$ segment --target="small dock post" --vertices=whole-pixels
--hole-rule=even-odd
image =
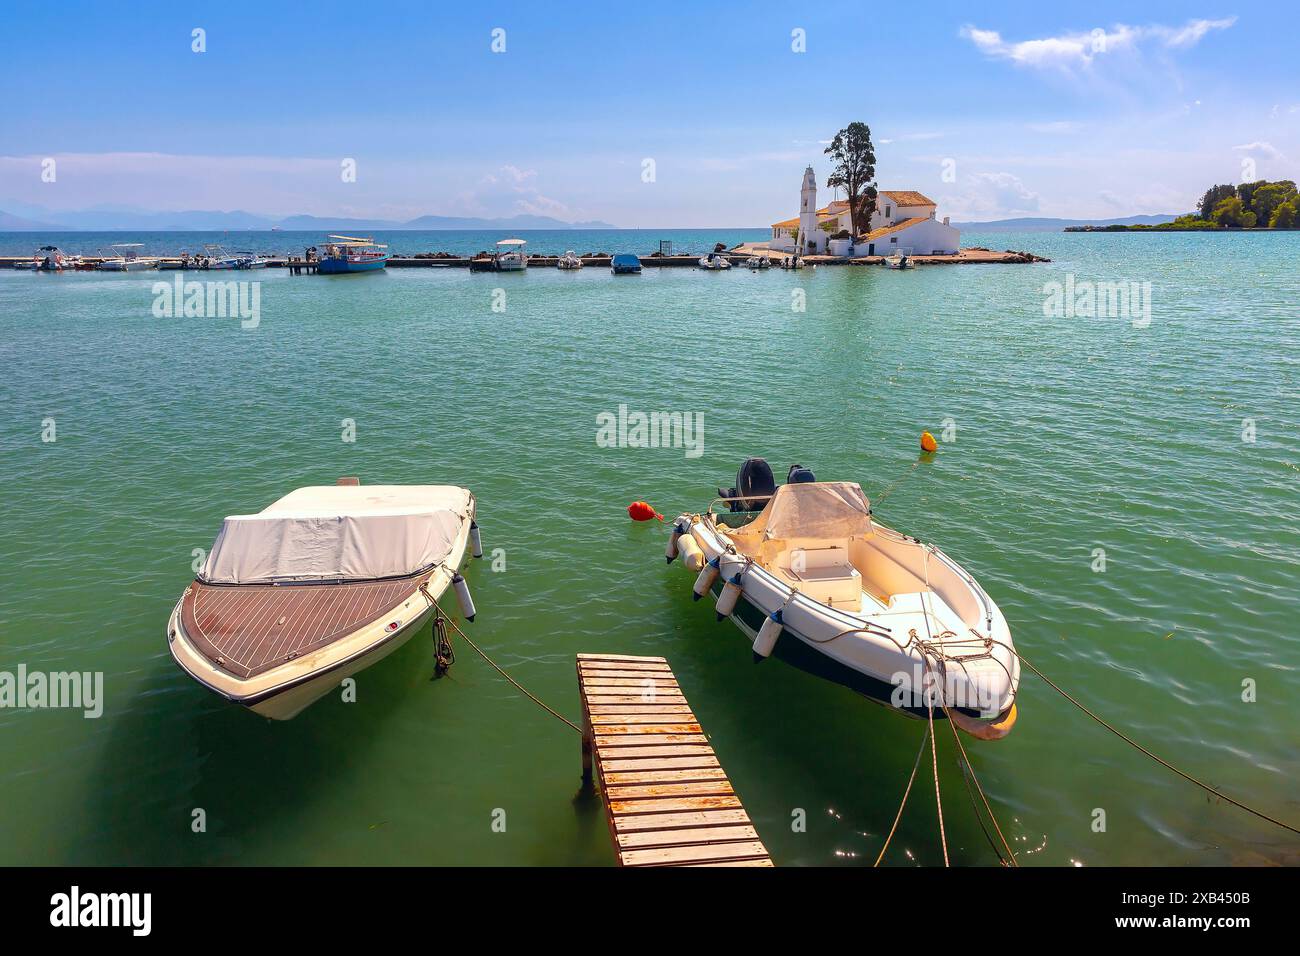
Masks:
[[[664,658],[617,655],[578,654],[577,667],[583,715],[583,781],[590,781],[593,771],[603,793],[606,820],[620,866],[773,866],[770,855],[756,832]]]

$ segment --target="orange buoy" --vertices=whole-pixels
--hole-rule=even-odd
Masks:
[[[628,506],[628,515],[635,521],[645,521],[656,519],[660,521],[664,520],[663,515],[657,513],[651,505],[644,501],[636,501]]]
[[[938,447],[935,437],[928,431],[923,431],[920,440],[921,449],[925,452],[932,453],[937,451]]]

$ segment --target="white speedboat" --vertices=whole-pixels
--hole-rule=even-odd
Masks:
[[[60,272],[74,267],[73,257],[67,256],[57,246],[48,245],[38,248],[35,257],[37,271]]]
[[[731,263],[722,253],[714,251],[700,258],[698,264],[701,269],[713,271],[723,271],[731,268]]]
[[[456,486],[357,485],[353,479],[341,479],[339,485],[298,488],[256,514],[226,517],[200,573],[186,589],[171,614],[166,633],[173,658],[192,678],[219,695],[273,719],[288,720],[351,676],[393,652],[419,630],[448,586],[454,590],[462,614],[472,622],[475,613],[466,583],[458,571],[468,546],[481,557],[473,494]]]
[[[496,252],[493,258],[493,265],[494,271],[502,272],[507,271],[523,271],[527,265],[527,257],[523,250],[527,240],[517,239],[505,239],[496,243]]]
[[[142,247],[143,243],[119,243],[110,246],[111,254],[100,261],[98,268],[102,271],[113,271],[128,272],[153,270],[159,267],[160,259],[153,257],[141,257],[137,251]]]
[[[771,259],[765,256],[751,256],[746,259],[745,264],[747,268],[757,271],[766,270],[771,268]]]
[[[580,257],[572,250],[567,250],[557,261],[557,268],[564,270],[577,270],[583,268],[583,263]]]
[[[894,269],[903,269],[914,268],[914,263],[909,252],[903,251],[898,251],[884,258],[883,263],[887,268]]]
[[[787,270],[798,270],[803,268],[803,261],[798,255],[790,255],[782,258],[780,264],[782,269]]]
[[[729,617],[751,642],[757,660],[777,655],[914,717],[950,717],[959,728],[984,740],[1005,737],[1015,722],[1019,667],[1006,620],[994,602],[964,569],[933,545],[885,527],[873,518],[870,503],[856,482],[817,482],[809,470],[795,465],[785,485],[775,486],[770,467],[761,459],[750,459],[741,467],[736,488],[724,489],[705,513],[683,514],[673,524],[667,560],[679,557],[697,575],[693,594],[716,593],[718,620]]]

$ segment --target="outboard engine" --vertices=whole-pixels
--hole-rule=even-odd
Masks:
[[[737,476],[736,487],[728,489],[718,488],[720,496],[731,499],[728,503],[732,512],[760,511],[775,492],[775,479],[770,465],[763,458],[747,458],[740,467]]]
[[[795,464],[790,467],[787,478],[787,484],[803,483],[816,481],[814,473],[809,469],[799,464]]]

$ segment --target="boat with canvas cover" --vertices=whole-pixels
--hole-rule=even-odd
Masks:
[[[256,514],[227,516],[200,572],[175,605],[166,630],[172,657],[192,678],[219,695],[272,719],[288,720],[351,676],[393,652],[421,628],[446,588],[453,588],[462,614],[472,622],[475,613],[465,580],[458,572],[468,546],[481,557],[473,494],[463,487],[431,485],[361,485],[343,478],[338,485],[298,488]]]
[[[874,519],[870,503],[858,484],[844,481],[818,482],[810,470],[794,465],[785,484],[777,487],[766,460],[749,458],[741,468],[735,488],[723,489],[705,513],[683,514],[673,524],[667,559],[679,557],[696,574],[695,598],[714,592],[718,619],[729,618],[751,640],[756,661],[773,654],[915,717],[950,717],[958,728],[984,740],[1005,737],[1015,722],[1019,664],[1004,615],[971,575],[935,546],[888,528]]]

